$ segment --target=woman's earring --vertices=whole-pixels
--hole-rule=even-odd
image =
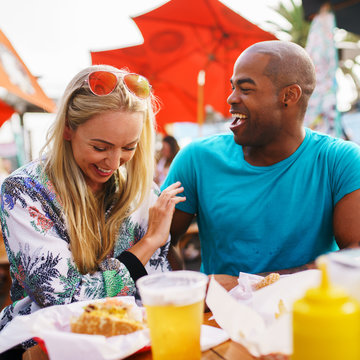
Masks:
[[[289,105],[286,103],[283,105],[286,107]]]

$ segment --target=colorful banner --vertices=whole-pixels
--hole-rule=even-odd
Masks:
[[[312,21],[306,45],[306,49],[315,64],[317,85],[309,101],[308,109],[305,116],[305,126],[309,127],[315,130],[335,136],[342,137],[342,131],[340,121],[340,114],[337,108],[337,92],[336,71],[338,67],[338,55],[334,40],[335,18],[333,12],[321,11]]]

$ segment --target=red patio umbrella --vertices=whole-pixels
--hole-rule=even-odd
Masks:
[[[15,111],[13,108],[6,103],[1,100],[0,101],[0,128],[3,124],[3,123],[9,119]]]
[[[229,107],[226,102],[230,92],[230,85],[229,81],[235,60],[244,49],[256,42],[277,39],[274,35],[265,31],[242,17],[217,0],[173,0],[154,10],[133,18],[140,29],[144,38],[144,43],[140,45],[108,51],[91,52],[92,64],[109,64],[120,68],[127,67],[130,71],[140,73],[148,78],[154,89],[154,94],[159,97],[162,103],[162,107],[157,117],[157,121],[160,131],[164,131],[164,124],[178,122],[202,122],[204,106],[209,105],[216,111],[227,117]],[[205,71],[205,86],[198,86],[198,76],[201,71]]]

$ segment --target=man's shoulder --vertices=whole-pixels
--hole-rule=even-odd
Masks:
[[[200,149],[205,149],[210,150],[214,149],[218,150],[220,145],[221,146],[231,145],[235,144],[233,135],[231,134],[215,134],[217,135],[206,136],[208,137],[199,138],[194,140],[185,147],[186,148],[190,150],[196,149],[197,152]]]
[[[335,151],[339,151],[343,150],[345,151],[348,149],[353,149],[360,152],[360,146],[354,142],[335,137],[330,135],[315,131],[310,129],[306,129],[307,134],[309,138],[309,144],[317,144],[322,145],[323,150]]]

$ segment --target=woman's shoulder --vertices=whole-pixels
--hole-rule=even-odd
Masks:
[[[142,203],[141,206],[147,209],[153,205],[156,201],[157,200],[161,193],[160,187],[153,181],[152,185],[149,191],[147,196]]]
[[[159,187],[154,181],[147,195],[139,205],[136,210],[132,213],[132,217],[139,217],[141,218],[145,216],[147,219],[149,208],[153,206],[153,205],[157,200],[160,195],[161,192]]]
[[[38,159],[30,162],[20,167],[11,173],[7,178],[8,179],[12,179],[22,177],[40,177],[44,174],[42,162]]]
[[[156,196],[156,198],[160,195],[161,191],[159,185],[154,181],[153,180],[152,186],[150,190],[150,196]]]
[[[11,193],[17,189],[22,192],[29,193],[35,193],[33,192],[42,193],[53,193],[53,187],[46,174],[43,163],[39,160],[34,160],[20,167],[10,174],[4,181],[2,187],[2,192],[9,192]]]
[[[123,223],[123,226],[128,226],[130,223],[133,226],[137,226],[140,228],[146,228],[149,216],[149,209],[153,206],[157,199],[160,193],[160,190],[156,183],[153,183],[151,188],[148,193],[146,197],[139,203],[139,199],[132,204],[130,214],[128,215]]]

